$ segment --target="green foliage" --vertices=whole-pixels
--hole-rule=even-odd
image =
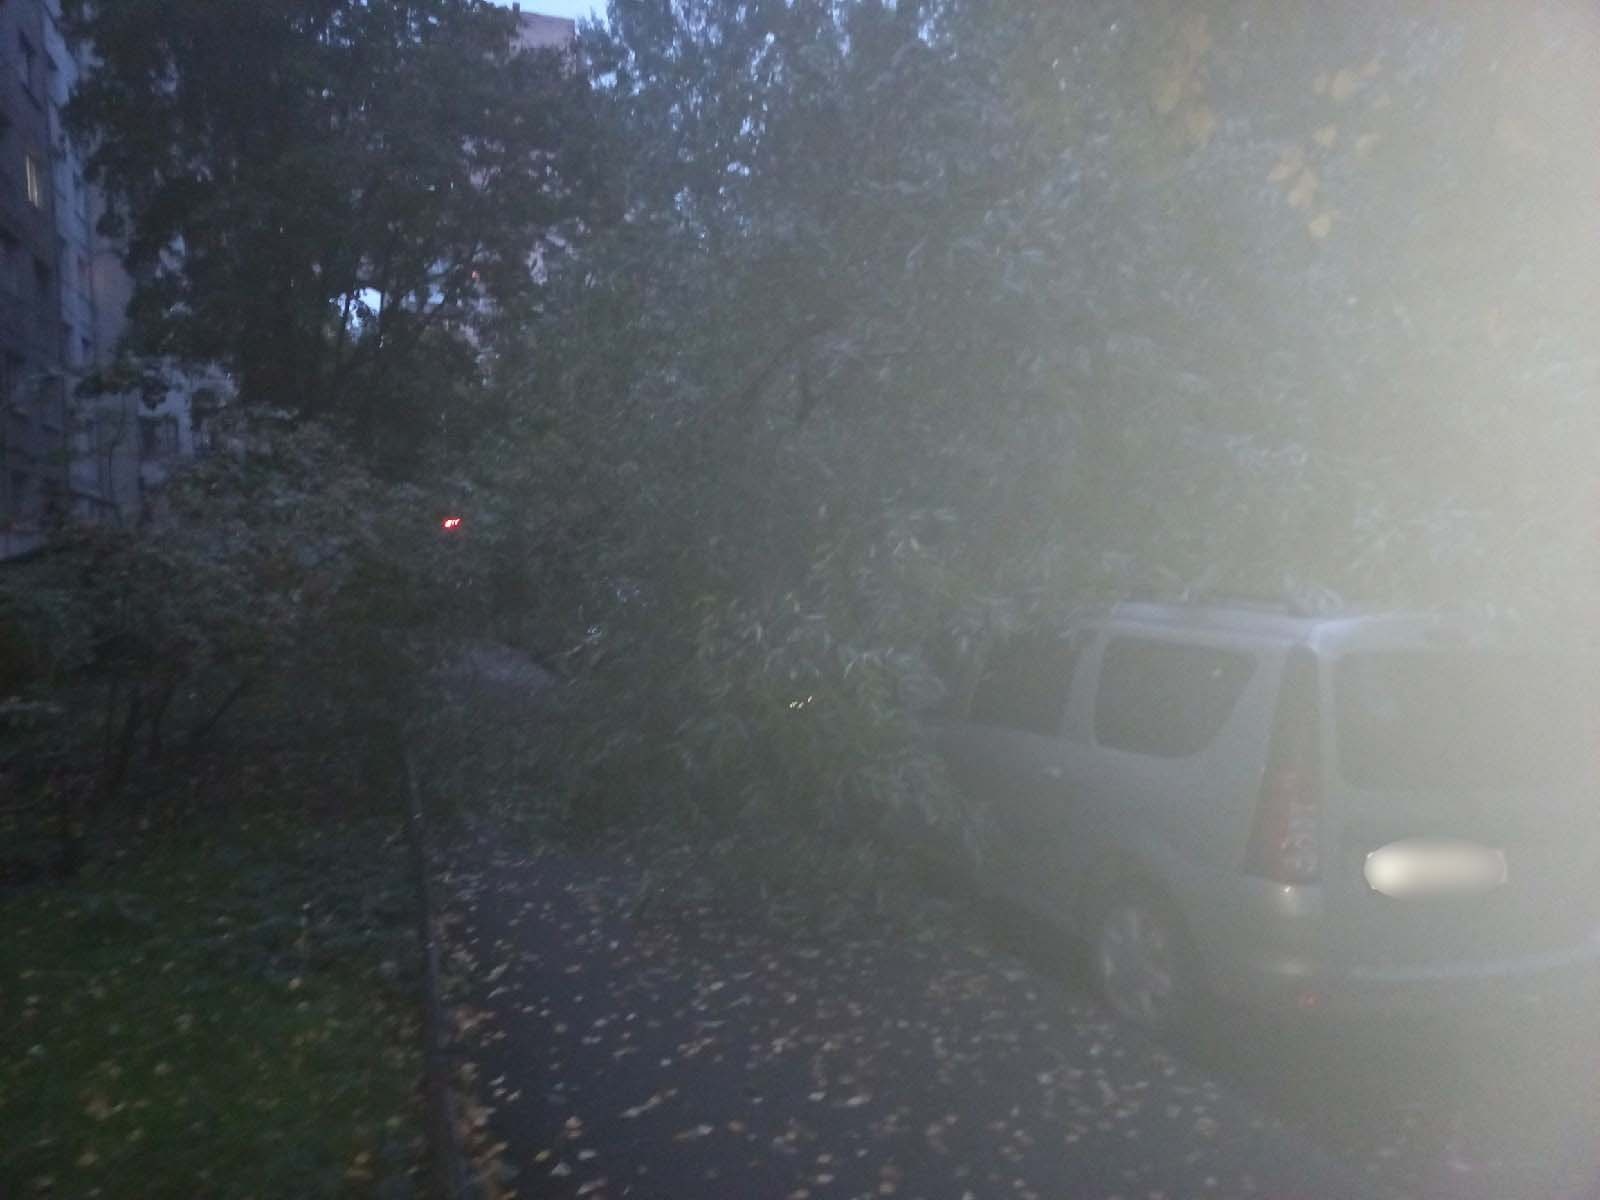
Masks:
[[[443,616],[479,627],[474,598],[484,569],[473,545],[441,536],[436,521],[441,502],[415,487],[382,484],[352,466],[338,441],[320,428],[268,416],[243,419],[222,433],[227,447],[174,478],[163,497],[163,514],[149,529],[67,529],[47,553],[0,573],[0,639],[14,649],[0,744],[11,796],[32,816],[35,830],[58,832],[66,871],[79,864],[86,838],[122,824],[122,818],[173,819],[230,801],[208,764],[225,739],[231,754],[248,760],[268,754],[283,769],[300,762],[331,795],[393,784],[393,731],[415,718]]]
[[[643,803],[734,826],[748,814],[857,835],[909,800],[945,807],[908,719],[907,680],[934,674],[957,693],[988,638],[1130,590],[1300,593],[1388,605],[1476,604],[1571,620],[1593,608],[1593,491],[1579,448],[1593,444],[1599,366],[1586,331],[1600,269],[1582,205],[1600,183],[1592,153],[1594,22],[1483,5],[1431,10],[1262,3],[1072,5],[685,0],[668,6],[621,3],[582,42],[622,181],[624,221],[595,233],[550,284],[499,378],[520,421],[482,454],[537,617],[528,640],[575,678],[545,755],[568,803],[594,821]]]
[[[97,62],[73,99],[69,119],[88,146],[90,171],[116,201],[111,224],[127,234],[127,262],[137,280],[131,341],[138,352],[220,363],[236,372],[245,402],[291,407],[298,414],[340,421],[363,453],[393,473],[414,473],[422,447],[461,438],[479,416],[470,403],[482,389],[477,351],[492,335],[496,306],[514,305],[535,286],[529,262],[547,233],[593,213],[594,154],[584,83],[554,52],[512,54],[513,15],[481,0],[302,0],[264,5],[248,0],[137,0],[125,4],[71,4],[72,29]]]
[[[569,677],[536,744],[506,752],[510,779],[547,778],[563,818],[592,826],[624,812],[667,811],[723,830],[772,823],[859,840],[910,805],[955,823],[911,715],[943,686],[958,696],[990,637],[1129,590],[1329,593],[1376,604],[1476,603],[1571,619],[1594,604],[1590,472],[1600,366],[1589,345],[1600,267],[1585,205],[1595,193],[1593,21],[1550,11],[1268,2],[976,4],[966,0],[702,0],[615,4],[606,25],[586,28],[573,70],[503,57],[504,18],[468,1],[243,5],[102,5],[81,19],[108,66],[79,100],[79,127],[100,136],[95,166],[128,203],[134,258],[163,264],[144,294],[145,346],[218,356],[242,369],[247,396],[330,413],[345,439],[424,478],[468,513],[470,537],[421,549],[406,523],[434,501],[346,471],[331,443],[298,443],[319,467],[230,459],[172,509],[194,534],[102,572],[111,589],[74,604],[10,601],[61,650],[43,667],[14,643],[5,670],[63,674],[93,662],[157,695],[162,662],[222,675],[267,663],[339,714],[400,694],[417,638],[440,618],[499,631]],[[558,226],[571,236],[537,288],[523,267],[539,235]],[[173,572],[196,579],[197,615],[153,582]],[[99,632],[122,595],[139,596],[122,643]],[[476,735],[459,705],[435,722]],[[239,75],[241,28],[259,44]]]

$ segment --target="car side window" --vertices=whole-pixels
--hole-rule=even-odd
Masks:
[[[1135,637],[1116,637],[1107,644],[1102,661],[1094,717],[1096,741],[1102,746],[1155,757],[1176,758],[1198,753],[1214,740],[1231,714],[1256,666],[1249,653]]]
[[[1081,640],[1054,633],[1018,635],[999,644],[989,654],[974,697],[971,718],[974,722],[1052,736],[1060,734],[1074,670],[1078,660]]]

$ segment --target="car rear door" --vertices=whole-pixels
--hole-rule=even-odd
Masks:
[[[1594,665],[1578,659],[1464,648],[1412,647],[1349,652],[1334,658],[1324,680],[1324,712],[1334,751],[1327,766],[1329,859],[1324,866],[1332,949],[1345,969],[1379,974],[1442,966],[1469,966],[1580,947],[1600,924],[1600,825],[1597,819],[1597,731]]]
[[[1091,731],[1094,751],[1078,780],[1084,796],[1084,823],[1090,843],[1107,843],[1132,852],[1148,864],[1174,859],[1219,866],[1232,858],[1238,837],[1238,797],[1251,791],[1259,769],[1263,722],[1248,719],[1263,689],[1261,648],[1224,638],[1178,637],[1132,630],[1112,633],[1099,664]]]

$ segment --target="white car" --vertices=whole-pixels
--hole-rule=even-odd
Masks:
[[[1484,634],[1442,616],[1387,613],[1326,617],[1255,605],[1125,604],[1066,633],[1011,647],[982,680],[965,717],[936,719],[933,730],[954,779],[989,821],[976,877],[984,891],[1060,924],[1088,944],[1093,981],[1114,1011],[1152,1028],[1171,1028],[1211,998],[1292,1010],[1354,1011],[1514,998],[1589,985],[1600,962],[1600,737],[1593,666],[1579,657]]]

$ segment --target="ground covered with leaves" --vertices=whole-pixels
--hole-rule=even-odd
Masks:
[[[286,1197],[411,1195],[421,1156],[415,895],[398,818],[313,826],[287,815],[258,816],[229,829],[142,849],[104,863],[70,886],[38,886],[0,899],[0,1131],[0,1195]]]
[[[500,1196],[988,1197],[1361,1196],[1374,1191],[1303,1137],[1168,1052],[1108,1022],[1091,1003],[957,927],[924,929],[868,911],[828,923],[775,917],[772,906],[730,903],[724,890],[695,887],[691,873],[653,871],[617,852],[520,851],[501,836],[464,848],[443,883],[457,987],[454,1010],[481,1156]]]

